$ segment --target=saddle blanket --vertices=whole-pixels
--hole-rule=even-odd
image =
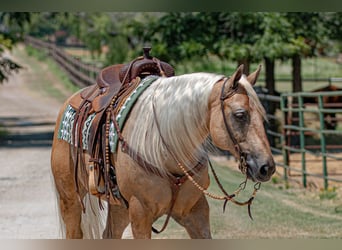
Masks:
[[[119,126],[120,130],[122,130],[126,119],[135,103],[139,97],[159,76],[149,76],[144,78],[134,91],[127,98],[115,118]],[[63,116],[60,123],[58,133],[58,138],[68,142],[70,144],[72,144],[72,139],[73,137],[72,132],[75,120],[76,110],[69,105],[68,105],[64,112]],[[88,150],[89,146],[88,144],[89,138],[90,129],[93,121],[97,113],[93,113],[87,117],[82,129],[82,146],[84,150]],[[109,140],[110,148],[111,152],[116,152],[117,147],[118,143],[118,138],[115,127],[113,121],[112,121],[110,125],[109,136]],[[77,128],[78,124],[76,124],[76,132]]]

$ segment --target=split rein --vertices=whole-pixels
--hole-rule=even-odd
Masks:
[[[233,85],[230,92],[225,96],[224,93],[225,86],[229,78],[226,78],[222,86],[220,99],[221,103],[221,108],[224,122],[226,130],[230,137],[239,156],[239,168],[246,178],[239,186],[237,190],[230,195],[224,188],[221,183],[209,159],[207,159],[214,178],[219,187],[221,191],[224,195],[217,195],[207,191],[205,188],[200,185],[177,159],[177,158],[174,154],[162,135],[160,127],[158,120],[156,116],[155,106],[155,102],[154,97],[152,101],[154,118],[156,123],[156,126],[161,138],[162,142],[171,156],[185,175],[193,184],[197,188],[205,195],[213,199],[220,200],[224,200],[223,208],[223,212],[225,212],[225,209],[228,202],[229,201],[239,206],[248,206],[248,213],[249,217],[253,220],[251,213],[251,206],[257,192],[261,188],[261,183],[257,182],[254,186],[254,190],[251,196],[247,201],[243,202],[238,201],[234,198],[243,190],[244,190],[247,184],[247,174],[248,166],[246,162],[246,153],[242,151],[241,147],[234,136],[232,131],[227,121],[224,111],[224,101],[234,95],[237,91],[237,87]]]
[[[209,162],[210,168],[213,174],[214,178],[220,189],[224,195],[217,195],[209,192],[196,181],[193,177],[194,173],[202,164],[200,161],[195,167],[190,170],[186,170],[184,166],[180,163],[168,144],[167,143],[162,135],[159,123],[156,115],[155,104],[155,96],[152,97],[152,105],[154,118],[159,135],[163,144],[180,169],[184,174],[184,176],[178,177],[171,175],[169,176],[172,184],[172,198],[171,203],[167,217],[162,229],[158,230],[152,227],[152,231],[155,233],[160,233],[165,230],[171,215],[172,210],[180,187],[186,180],[190,180],[197,189],[201,191],[204,195],[217,200],[224,200],[223,209],[223,213],[229,200],[230,201],[239,206],[248,206],[248,215],[253,220],[251,213],[251,206],[258,190],[260,189],[261,183],[257,182],[254,186],[254,190],[250,198],[244,202],[237,201],[235,198],[242,190],[244,190],[247,184],[247,174],[248,166],[246,162],[246,153],[242,151],[240,146],[233,134],[224,114],[224,100],[232,96],[236,93],[237,87],[232,87],[230,92],[224,97],[224,88],[229,78],[226,78],[222,87],[220,101],[221,99],[221,108],[226,129],[230,137],[239,156],[239,168],[246,177],[244,181],[239,186],[235,192],[230,195],[224,188],[220,182],[216,173],[208,157],[206,160]],[[121,150],[135,159],[147,171],[163,177],[163,175],[152,165],[145,160],[143,158],[140,154],[130,147],[123,137],[115,118],[113,118],[114,127],[122,144],[121,145]],[[109,153],[107,147],[106,159],[109,159]],[[108,124],[107,125],[107,133],[109,133]],[[108,138],[108,135],[105,136]]]

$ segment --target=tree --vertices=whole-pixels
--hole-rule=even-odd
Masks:
[[[325,25],[328,29],[328,36],[330,40],[331,38],[331,43],[329,44],[329,48],[333,47],[332,50],[336,50],[332,52],[342,53],[342,13],[340,12],[334,12],[332,13],[326,13],[325,18],[323,21],[325,22]],[[341,63],[341,60],[339,56],[339,63]],[[331,46],[331,45],[335,45],[336,46]]]
[[[257,12],[224,12],[222,13],[217,13],[212,17],[217,20],[218,30],[218,36],[215,42],[214,52],[221,58],[229,59],[237,62],[238,65],[245,64],[244,73],[248,75],[249,71],[250,63],[261,60],[255,52],[254,46],[261,36],[263,31],[263,29],[261,25],[263,20],[263,13]]]
[[[11,50],[16,42],[21,39],[24,24],[30,21],[30,14],[26,12],[4,12],[0,14],[0,73],[0,83],[8,79],[8,76],[22,68],[21,66],[9,58],[4,55],[5,50]]]
[[[291,25],[291,33],[293,36],[292,44],[294,45],[294,49],[291,54],[292,60],[292,86],[293,92],[297,92],[302,91],[301,66],[301,58],[304,57],[317,56],[320,52],[326,41],[328,30],[325,25],[324,21],[325,15],[324,13],[308,12],[292,12],[290,13],[286,13],[285,16]]]
[[[121,63],[126,60],[129,53],[129,45],[123,30],[124,30],[125,20],[133,14],[127,13],[92,13],[79,12],[75,13],[69,13],[68,17],[64,19],[63,24],[69,27],[69,32],[77,37],[90,51],[93,57],[102,55],[102,51],[104,47],[107,48],[105,64],[110,64]]]
[[[213,12],[174,12],[161,14],[158,19],[153,20],[149,22],[136,22],[132,25],[136,35],[142,38],[143,43],[147,41],[154,44],[154,51],[158,56],[164,60],[177,62],[188,59],[200,58],[204,59],[210,55],[215,55],[222,59],[236,61],[240,64],[245,64],[245,73],[249,73],[249,67],[250,63],[257,60],[254,55],[253,46],[263,32],[259,27],[263,17],[261,13]]]
[[[186,59],[206,56],[210,50],[213,32],[209,29],[212,29],[211,21],[208,17],[208,14],[199,12],[198,13],[188,12],[172,12],[170,13],[162,14],[157,20],[155,19],[150,22],[146,28],[146,32],[143,37],[144,40],[155,45],[154,50],[162,60],[178,62]]]
[[[259,39],[255,42],[254,49],[255,57],[258,58],[263,59],[265,63],[265,83],[266,87],[271,95],[275,95],[275,74],[274,70],[275,66],[275,60],[280,58],[284,58],[291,49],[289,45],[291,38],[289,34],[291,26],[285,18],[282,13],[275,13],[269,12],[267,13],[263,13],[263,20],[259,27],[262,29],[262,34]]]

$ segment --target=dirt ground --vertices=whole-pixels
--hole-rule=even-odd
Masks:
[[[307,176],[307,184],[308,188],[319,191],[324,188],[323,172],[322,161],[322,156],[316,155],[306,154],[306,171],[311,174],[318,175],[316,176]],[[329,180],[328,182],[329,188],[335,188],[337,192],[342,193],[342,167],[341,165],[342,153],[334,153],[334,158],[327,158],[327,166],[328,176],[331,178],[338,180],[338,181]],[[290,156],[292,170],[288,170],[288,175],[291,186],[303,187],[301,169],[302,171],[301,158],[301,154],[295,153]],[[217,156],[218,157],[213,157],[213,159],[223,165],[230,166],[236,166],[236,159]],[[281,178],[284,174],[284,169],[278,166],[277,170],[275,175]],[[283,155],[275,155],[274,158],[276,162],[283,163]]]
[[[324,188],[323,171],[323,163],[322,156],[318,155],[306,154],[305,158],[306,160],[306,170],[308,173],[317,175],[319,176],[307,176],[307,183],[308,187],[320,190]],[[329,188],[338,188],[338,191],[341,191],[342,185],[342,167],[341,165],[342,153],[333,153],[334,158],[327,158],[326,162],[328,177],[339,181],[328,180]],[[301,185],[302,183],[302,175],[300,171],[302,170],[302,163],[301,161],[302,157],[300,153],[290,154],[290,164],[293,168],[293,170],[288,171],[288,175],[291,180]],[[282,156],[276,156],[275,160],[279,162],[283,162]],[[283,168],[278,172],[284,173]]]
[[[28,62],[18,57],[13,58],[25,67],[21,72],[10,77],[8,81],[0,85],[0,124],[8,133],[0,142],[0,238],[7,239],[55,238],[59,235],[57,218],[55,197],[51,180],[50,167],[50,153],[54,124],[61,102],[43,95],[36,88],[35,81],[41,81],[32,69]],[[55,84],[54,76],[48,72],[44,72],[46,79],[46,84]],[[43,72],[44,68],[43,62],[39,67]]]

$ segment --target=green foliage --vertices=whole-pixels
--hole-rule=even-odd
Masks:
[[[336,12],[332,13],[326,13],[324,20],[325,20],[326,24],[329,28],[328,30],[329,34],[329,37],[336,40],[342,40],[342,12]]]
[[[47,38],[51,35],[60,30],[64,30],[67,34],[71,28],[70,26],[74,26],[65,21],[68,19],[69,14],[65,13],[47,12],[39,12],[37,13],[32,13],[31,15],[31,19],[29,24],[25,26],[25,32],[30,35],[41,38]]]
[[[273,184],[279,184],[280,182],[280,180],[278,176],[273,176],[272,179],[271,178]]]
[[[1,33],[11,40],[14,43],[21,40],[22,39],[22,35],[24,32],[24,28],[31,20],[31,13],[27,12],[0,12],[0,22],[2,25],[2,29]]]
[[[186,60],[180,61],[174,64],[175,71],[179,76],[179,74],[183,74],[195,72],[205,72],[218,73],[222,74],[229,75],[236,70],[236,63],[233,62],[228,60],[222,60],[216,56],[209,56],[205,58],[199,57]]]
[[[175,13],[171,12],[163,15],[158,19],[150,19],[149,27],[143,28],[148,31],[144,34],[143,41],[152,44],[160,44],[156,47],[153,50],[156,56],[164,60],[172,62],[185,60],[194,57],[203,56],[207,54],[207,46],[208,35],[211,36],[205,30],[208,25],[204,25],[205,17],[200,13],[183,13],[179,12]],[[140,28],[144,25],[141,23],[136,27]]]
[[[43,12],[32,15],[29,32],[37,34],[51,34],[59,30],[63,30],[78,37],[94,54],[100,54],[103,46],[109,47],[107,62],[118,62],[123,59],[127,59],[141,55],[141,48],[145,45],[152,45],[154,55],[166,61],[175,62],[201,57],[205,58],[209,55],[216,55],[221,58],[238,61],[242,59],[247,59],[252,62],[260,62],[263,58],[282,59],[289,58],[294,54],[299,53],[305,56],[312,56],[324,47],[328,34],[337,37],[341,34],[340,28],[329,34],[327,24],[337,28],[342,19],[340,14],[305,12],[286,13],[264,12],[179,12],[157,13],[86,13],[82,12],[56,13]]]
[[[326,14],[316,13],[279,13],[269,12],[265,13],[261,12],[206,12],[186,13],[180,12],[172,13],[165,13],[155,20],[151,19],[147,22],[139,21],[132,22],[130,26],[133,36],[137,36],[139,41],[144,42],[148,42],[153,45],[156,56],[168,61],[181,61],[201,57],[205,58],[209,55],[216,55],[221,58],[238,61],[245,59],[251,62],[260,62],[265,57],[273,59],[285,59],[290,58],[295,54],[300,54],[304,56],[311,56],[316,54],[322,48],[326,41],[327,29],[323,18]]]
[[[101,47],[105,45],[114,48],[126,44],[118,56],[118,60],[124,57],[128,57],[140,54],[142,47],[147,44],[153,45],[154,53],[159,57],[168,61],[177,61],[199,56],[204,57],[211,53],[225,59],[238,60],[246,58],[252,61],[259,61],[265,57],[272,58],[288,58],[294,53],[300,53],[306,56],[312,55],[325,46],[328,35],[335,38],[340,37],[342,32],[339,24],[342,22],[341,14],[337,13],[295,12],[287,13],[265,12],[179,12],[157,13],[95,13],[73,12],[65,13],[43,12],[32,14],[31,21],[28,31],[32,34],[49,35],[59,30],[63,30],[78,37],[94,53],[101,53]],[[111,60],[115,57],[115,52],[109,52]],[[121,37],[116,40],[112,37]],[[116,42],[119,45],[111,45]]]
[[[5,37],[5,35],[4,34],[0,34],[0,52],[1,54],[4,50],[5,49],[12,49],[13,43],[13,41],[9,38]]]
[[[281,13],[264,13],[264,17],[263,21],[260,25],[263,30],[262,34],[258,40],[254,43],[254,48],[255,57],[260,60],[266,57],[271,59],[282,58],[286,57],[294,53],[293,46],[290,45],[290,37],[289,35],[291,27],[290,23],[286,19]]]
[[[104,65],[127,62],[138,56],[142,55],[142,48],[147,45],[152,47],[152,55],[170,63],[176,66],[183,65],[187,62],[194,62],[196,68],[208,69],[207,63],[214,57],[220,59],[219,64],[223,71],[225,67],[221,65],[227,61],[243,62],[249,64],[260,63],[267,58],[267,74],[275,74],[269,68],[275,66],[271,63],[278,59],[286,61],[297,55],[302,58],[311,57],[329,53],[339,47],[331,45],[331,39],[338,39],[342,37],[341,23],[342,15],[338,13],[298,12],[176,12],[160,13],[156,12],[130,13],[96,13],[74,12],[62,13],[45,12],[32,14],[31,24],[26,31],[49,37],[59,31],[64,31],[66,36],[74,35],[91,51],[92,59],[105,58]],[[274,83],[268,81],[267,86],[272,86]],[[268,75],[265,79],[274,79]],[[298,75],[293,79],[299,79]]]
[[[0,35],[0,83],[8,79],[9,75],[10,75],[14,72],[16,72],[23,67],[21,67],[21,66],[12,60],[2,55],[4,53],[4,49],[12,49],[13,43],[11,39],[3,37],[5,36],[1,34]]]
[[[106,55],[106,60],[105,64],[107,65],[116,64],[122,63],[128,60],[127,50],[128,52],[129,48],[127,43],[124,37],[120,36],[116,37],[113,37],[108,39],[108,52]]]
[[[43,61],[47,59],[47,56],[46,51],[40,50],[38,50],[34,48],[31,46],[25,46],[26,52],[28,55],[34,57],[40,61]]]
[[[14,72],[16,72],[22,68],[21,66],[9,58],[2,55],[6,49],[11,50],[16,42],[20,39],[24,24],[30,21],[30,14],[27,12],[0,12],[0,22],[1,26],[0,37],[0,83],[8,79],[9,75],[10,75]]]
[[[4,57],[0,57],[0,83],[1,83],[5,80],[7,80],[10,75],[14,72],[17,72],[23,67],[21,66],[10,59]]]

